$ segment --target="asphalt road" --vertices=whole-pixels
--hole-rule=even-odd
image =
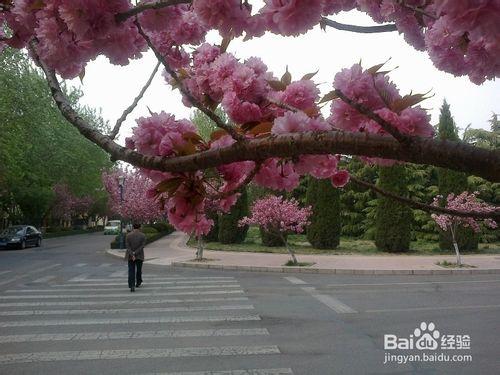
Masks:
[[[375,374],[500,374],[500,275],[427,276],[376,276],[285,274],[178,269],[148,265],[144,265],[144,286],[132,294],[127,287],[125,262],[103,253],[111,238],[100,233],[45,240],[42,248],[0,252],[0,374],[169,374],[196,375]],[[387,339],[390,346],[395,339],[401,345],[413,341],[413,349],[384,349],[384,335],[394,335]]]

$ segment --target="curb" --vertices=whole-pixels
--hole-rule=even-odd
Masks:
[[[319,274],[331,274],[354,275],[452,275],[475,274],[500,274],[500,269],[447,269],[425,270],[420,269],[416,270],[378,270],[356,269],[329,269],[313,268],[291,267],[265,267],[251,266],[229,265],[225,265],[201,263],[200,264],[185,262],[172,262],[171,266],[175,267],[188,268],[210,269],[230,271],[272,272],[277,273],[296,273]]]

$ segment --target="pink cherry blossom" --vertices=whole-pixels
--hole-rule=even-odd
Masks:
[[[268,29],[273,32],[288,36],[293,35],[298,35],[310,29],[314,26],[319,23],[323,9],[323,0],[265,0],[266,5],[260,11],[265,17]]]
[[[331,178],[332,185],[335,187],[339,188],[344,186],[349,182],[350,176],[347,170],[340,170],[334,174]]]

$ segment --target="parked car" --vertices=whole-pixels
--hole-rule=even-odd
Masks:
[[[107,234],[118,235],[120,232],[120,220],[110,220],[106,225],[104,228],[104,234],[107,235]]]
[[[42,242],[42,233],[32,226],[22,225],[18,225],[14,226],[11,226],[6,229],[0,233],[0,248],[16,248],[23,249],[29,246],[35,246],[40,247]]]

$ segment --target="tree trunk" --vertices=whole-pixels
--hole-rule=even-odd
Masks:
[[[199,236],[198,237],[198,244],[196,254],[196,259],[197,261],[201,261],[203,258],[203,239],[201,235]]]
[[[453,225],[450,226],[452,237],[452,241],[456,256],[457,261],[456,262],[459,267],[462,265],[461,260],[458,244],[455,237],[455,231],[453,227]]]
[[[293,250],[289,245],[287,241],[284,237],[282,233],[280,231],[280,236],[284,243],[286,248],[292,259],[292,261],[295,266],[298,265],[298,262],[295,256],[295,254]]]

